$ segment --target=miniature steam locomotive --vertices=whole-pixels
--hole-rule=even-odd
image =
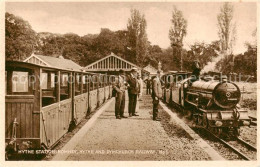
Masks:
[[[248,111],[239,108],[238,104],[240,100],[241,93],[239,87],[234,83],[227,81],[216,80],[212,78],[211,80],[204,80],[200,79],[192,82],[190,77],[190,73],[183,72],[172,71],[162,76],[162,78],[165,84],[164,93],[164,101],[167,103],[172,104],[182,109],[182,111],[187,111],[188,115],[192,118],[195,124],[200,127],[206,128],[212,131],[217,135],[222,137],[226,137],[230,138],[239,136],[239,128],[242,126],[250,126],[251,119],[248,116]]]

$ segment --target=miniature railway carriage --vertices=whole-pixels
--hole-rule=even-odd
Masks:
[[[211,130],[220,136],[231,138],[239,136],[239,126],[249,126],[251,121],[248,115],[248,111],[238,108],[237,104],[239,103],[241,93],[238,86],[234,83],[227,81],[217,80],[213,78],[212,80],[197,80],[192,82],[189,77],[190,73],[180,72],[170,72],[161,77],[166,84],[164,92],[164,99],[166,103],[170,103],[177,107],[183,111],[189,110],[194,121],[197,125]]]
[[[167,73],[165,73],[162,77],[162,79],[165,84],[164,90],[163,93],[163,98],[166,103],[171,103],[173,102],[177,104],[181,103],[180,99],[184,98],[183,97],[183,95],[181,91],[181,81],[182,81],[190,76],[191,73],[182,71],[181,72],[175,71],[171,71]]]
[[[11,149],[15,150],[20,149],[44,149],[53,147],[68,130],[72,130],[85,117],[93,110],[98,107],[108,99],[111,97],[112,88],[108,81],[109,81],[109,76],[102,74],[98,74],[54,68],[22,62],[6,61],[6,92],[5,101],[6,105],[5,116],[5,134],[7,149]]]

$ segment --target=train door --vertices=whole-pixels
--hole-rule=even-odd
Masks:
[[[33,69],[24,67],[20,67],[16,64],[12,64],[10,65],[6,63],[6,86],[7,88],[5,98],[5,133],[6,145],[11,141],[15,141],[21,147],[25,146],[23,143],[31,142],[32,147],[36,148],[40,148],[40,135],[39,131],[40,125],[39,120],[38,122],[40,116],[39,112],[40,108],[40,97],[39,99],[40,91],[39,85],[40,80],[38,76],[39,76],[39,68]],[[17,145],[13,146],[16,147]]]

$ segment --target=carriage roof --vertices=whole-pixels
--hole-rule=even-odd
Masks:
[[[49,67],[42,65],[35,64],[26,62],[16,61],[6,61],[5,66],[6,64],[6,69],[9,69],[7,68],[11,66],[14,67],[18,67],[22,68],[33,69],[42,68],[46,70],[62,71],[71,72],[76,72],[88,74],[95,74],[96,76],[96,73],[86,72],[82,70],[83,71],[78,70],[68,69],[59,68],[55,67]]]

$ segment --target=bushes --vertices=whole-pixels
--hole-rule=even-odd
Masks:
[[[244,99],[241,103],[241,107],[243,108],[247,108],[251,110],[257,110],[257,100],[255,99]]]

